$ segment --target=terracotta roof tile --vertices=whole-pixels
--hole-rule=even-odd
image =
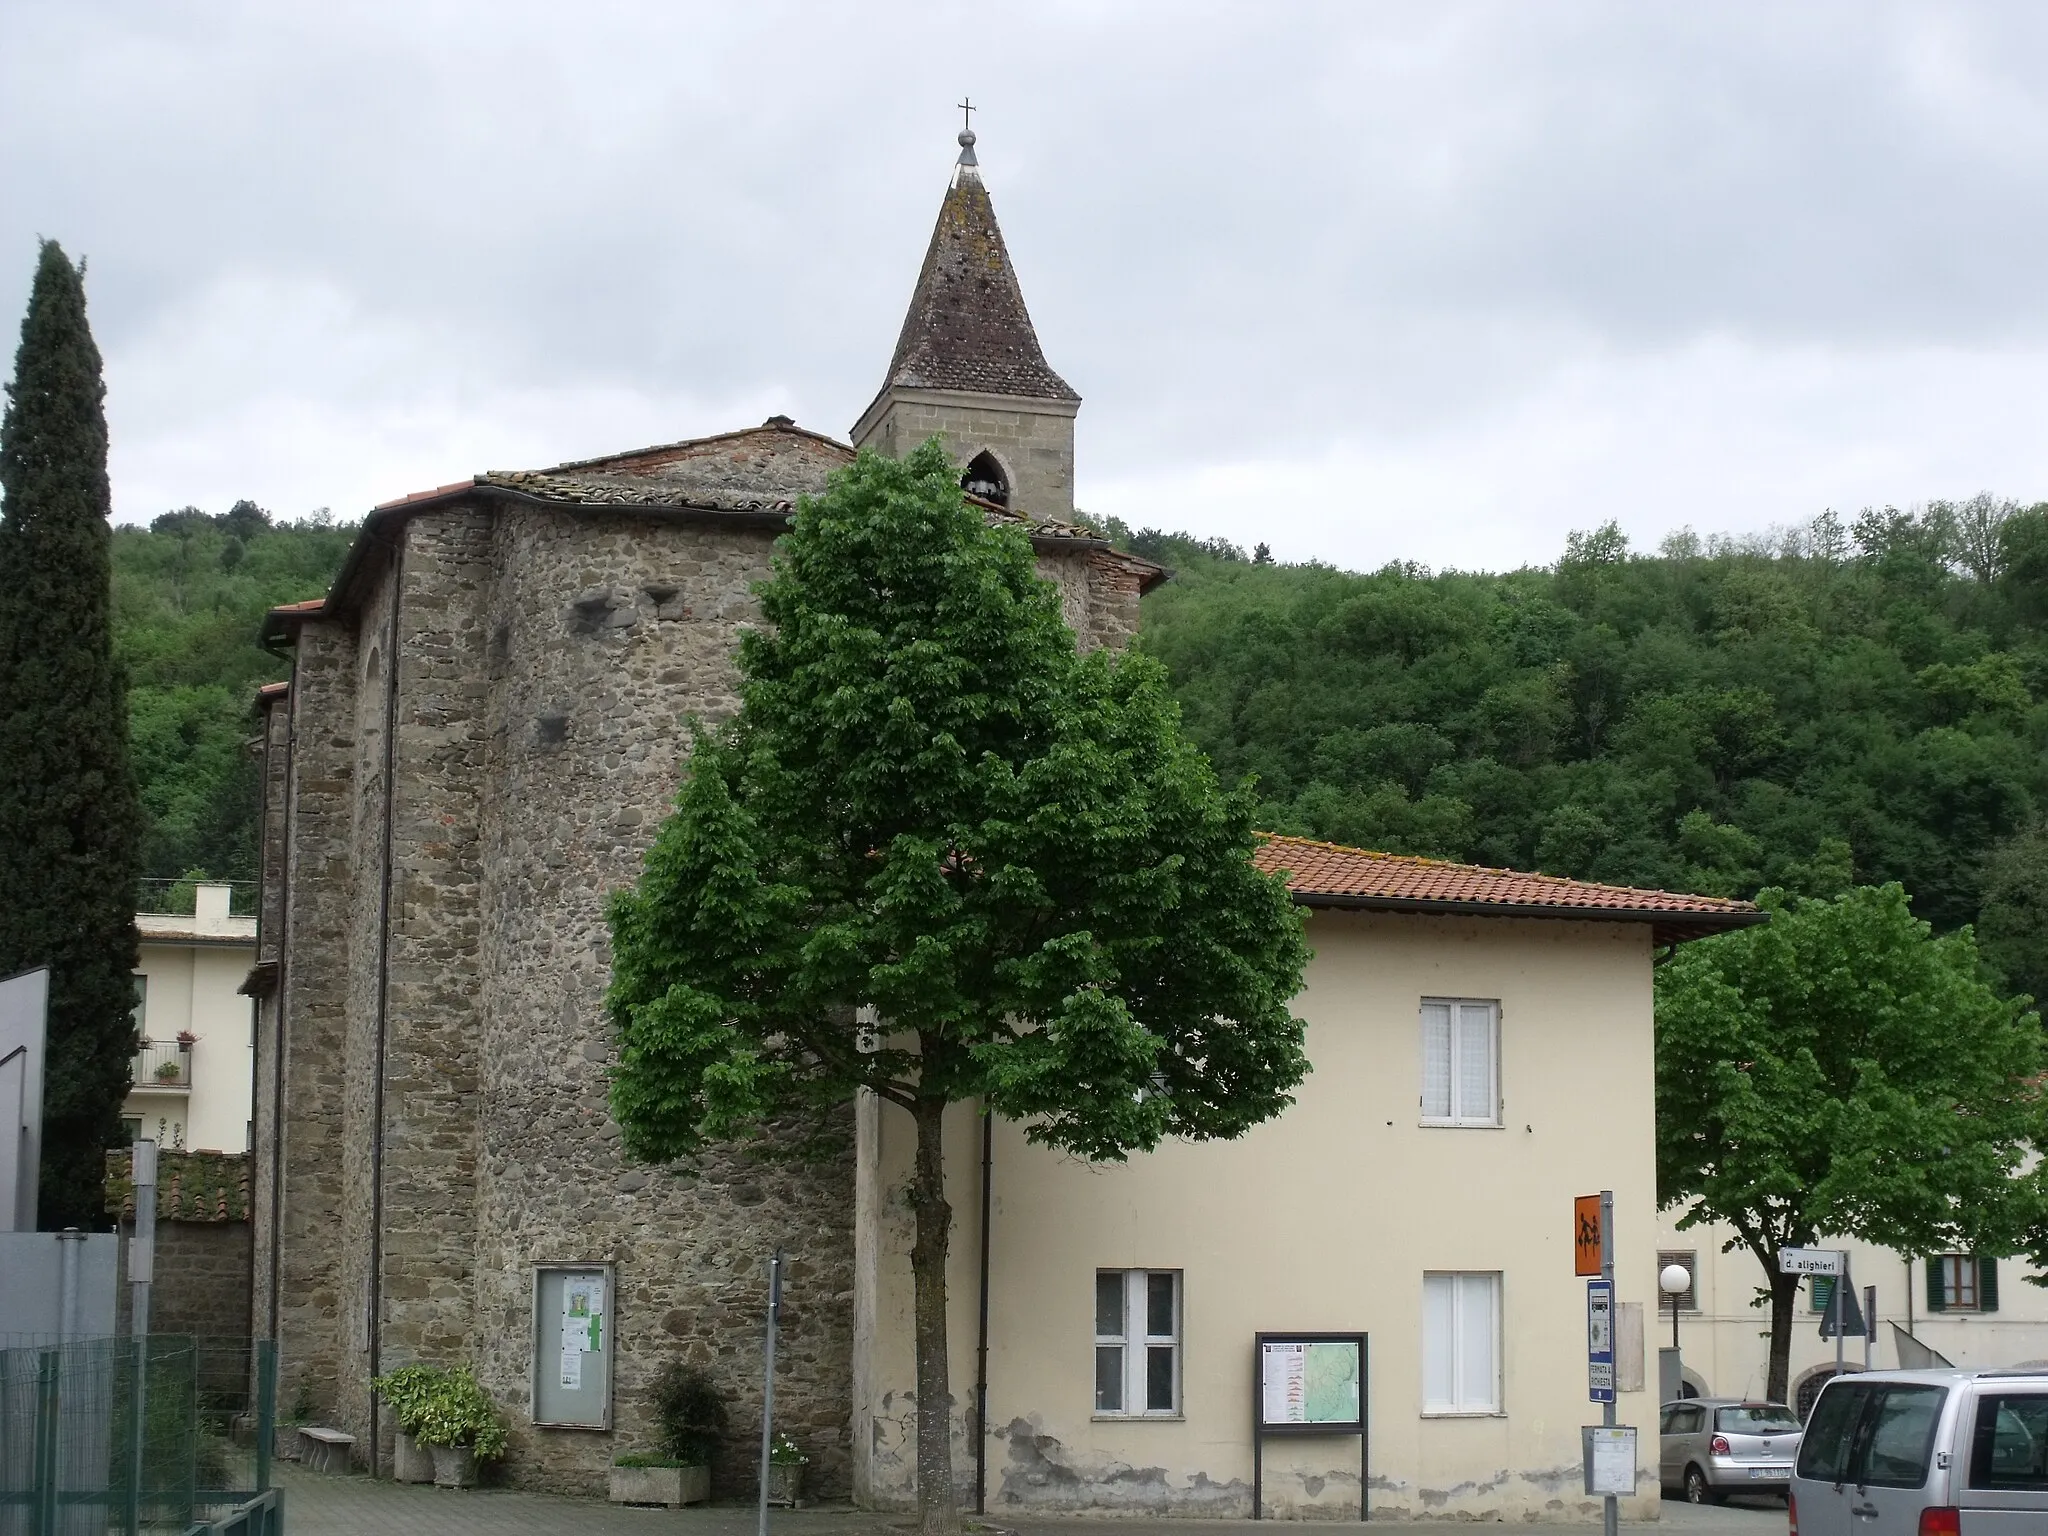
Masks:
[[[158,1157],[157,1214],[160,1221],[224,1223],[249,1220],[250,1155],[208,1151],[178,1151],[162,1149]],[[131,1153],[125,1148],[106,1153],[106,1211],[121,1220],[134,1218],[134,1191],[130,1176]]]
[[[472,476],[463,480],[446,484],[433,489],[411,493],[380,504],[373,510],[380,511],[403,507],[414,502],[433,499],[471,488],[477,483],[476,477]]]
[[[1764,914],[1752,903],[1705,896],[1587,883],[1544,874],[1510,871],[1358,849],[1294,837],[1267,834],[1254,855],[1255,865],[1269,873],[1285,873],[1289,890],[1300,904],[1374,909],[1648,921],[1656,926],[1660,941],[1673,942],[1764,921]]]

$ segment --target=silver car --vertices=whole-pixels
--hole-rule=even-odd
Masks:
[[[1792,1522],[1798,1536],[2038,1536],[2048,1529],[2048,1372],[1948,1370],[1860,1372],[1830,1380],[1814,1403],[1792,1484]]]
[[[1732,1492],[1783,1494],[1789,1487],[1802,1432],[1798,1418],[1786,1405],[1720,1398],[1695,1398],[1666,1403],[1660,1417],[1660,1481],[1665,1491],[1679,1493],[1695,1504],[1719,1503]]]

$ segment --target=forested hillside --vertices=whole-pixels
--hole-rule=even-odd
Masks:
[[[216,878],[253,879],[257,871],[257,762],[243,747],[257,733],[252,701],[259,684],[288,675],[288,664],[258,648],[255,637],[265,608],[324,593],[354,530],[317,520],[278,524],[253,503],[241,502],[225,514],[213,515],[189,508],[159,516],[149,527],[119,526],[113,536],[116,650],[128,674],[133,756],[147,819],[144,875],[171,878],[199,870]]]
[[[1768,883],[1820,894],[1856,882],[1901,881],[1921,915],[1946,929],[1971,921],[2013,986],[2048,993],[2048,522],[2048,507],[2022,510],[1984,498],[1910,515],[1887,509],[1748,542],[1675,537],[1657,557],[1636,557],[1613,527],[1574,538],[1556,567],[1491,576],[1390,567],[1369,575],[1251,560],[1229,545],[1111,527],[1120,540],[1178,569],[1146,603],[1140,643],[1168,666],[1189,727],[1226,775],[1257,774],[1269,826],[1329,840],[1616,882],[1747,896]]]
[[[1921,914],[1945,929],[1972,922],[2011,986],[2048,995],[2048,512],[1978,500],[1909,514],[1885,510],[1758,540],[1674,538],[1655,556],[1634,555],[1613,527],[1573,538],[1556,567],[1493,575],[1275,565],[1223,543],[1110,526],[1113,537],[1176,568],[1176,578],[1146,599],[1141,644],[1168,666],[1189,727],[1226,775],[1256,774],[1270,827],[1348,843],[1619,882],[1746,896],[1768,883],[1819,894],[1855,882],[1901,881]],[[118,647],[129,668],[136,758],[150,821],[148,873],[254,877],[256,848],[253,688],[287,670],[254,644],[263,609],[323,592],[354,530],[315,522],[276,524],[248,502],[217,518],[187,509],[115,534]]]

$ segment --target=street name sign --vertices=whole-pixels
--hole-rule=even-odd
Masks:
[[[1839,1276],[1843,1273],[1846,1255],[1838,1250],[1783,1248],[1778,1251],[1778,1269],[1781,1274],[1793,1274]]]

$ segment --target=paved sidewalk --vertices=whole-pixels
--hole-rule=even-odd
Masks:
[[[290,1464],[279,1464],[277,1481],[284,1490],[288,1536],[366,1536],[418,1532],[434,1536],[753,1536],[757,1514],[752,1506],[723,1505],[674,1510],[630,1508],[592,1500],[506,1490],[453,1491],[375,1481],[363,1476],[324,1476]],[[1275,1536],[1276,1523],[1227,1520],[1164,1520],[1123,1517],[990,1517],[984,1529],[1021,1536]],[[1719,1508],[1697,1508],[1666,1500],[1661,1524],[1627,1525],[1624,1530],[1688,1536],[1780,1536],[1788,1525],[1782,1504],[1772,1501]],[[875,1514],[842,1507],[771,1511],[771,1536],[903,1536],[913,1528],[908,1516]],[[1374,1536],[1442,1536],[1458,1522],[1391,1524],[1374,1521]],[[1585,1532],[1591,1526],[1536,1528]]]

